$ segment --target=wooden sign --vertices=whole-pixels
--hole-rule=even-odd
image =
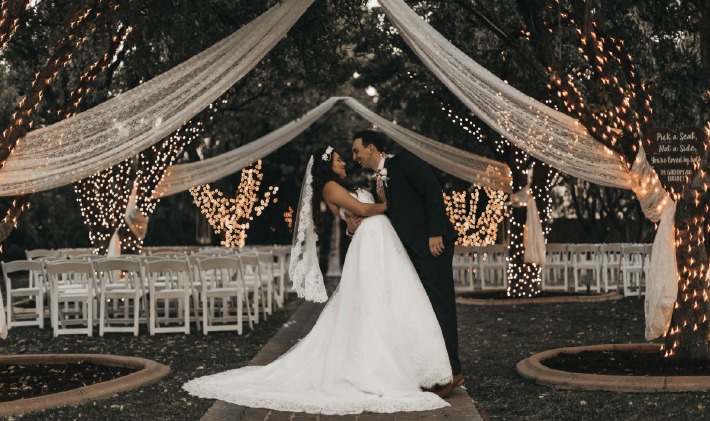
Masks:
[[[692,176],[699,167],[704,157],[707,141],[706,134],[703,129],[695,127],[687,127],[676,131],[665,128],[654,128],[646,133],[646,149],[647,159],[657,173],[665,189],[677,200],[680,193],[685,185],[690,182]]]

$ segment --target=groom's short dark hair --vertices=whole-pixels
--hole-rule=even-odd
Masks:
[[[353,140],[360,138],[362,141],[363,147],[366,147],[371,144],[375,147],[378,152],[386,152],[385,147],[386,142],[384,136],[380,133],[376,131],[370,130],[361,131],[355,132],[353,136]]]

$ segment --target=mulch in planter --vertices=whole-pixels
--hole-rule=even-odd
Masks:
[[[0,364],[0,402],[4,402],[35,397],[43,395],[66,391],[121,377],[137,371],[137,369],[121,367],[110,367],[83,361],[76,363],[38,365],[14,365]]]
[[[710,362],[706,362],[683,365],[676,365],[668,363],[664,360],[662,353],[650,353],[615,351],[583,351],[577,354],[561,353],[554,357],[540,362],[545,366],[557,370],[568,372],[607,375],[638,376],[710,376]]]

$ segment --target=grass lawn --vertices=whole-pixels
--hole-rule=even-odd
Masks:
[[[212,404],[212,400],[201,399],[190,396],[181,389],[182,384],[193,378],[247,365],[263,346],[288,319],[296,304],[292,301],[284,311],[277,311],[266,321],[261,321],[252,333],[247,326],[242,337],[234,332],[213,332],[206,336],[194,332],[189,335],[179,334],[163,334],[150,337],[145,328],[137,338],[129,334],[110,333],[103,337],[75,335],[61,336],[53,339],[51,328],[41,330],[33,327],[13,328],[5,341],[0,340],[0,354],[55,353],[96,353],[126,355],[147,358],[170,366],[173,372],[158,382],[135,390],[121,393],[110,399],[96,401],[80,406],[51,409],[18,416],[14,419],[32,420],[199,420]]]
[[[698,393],[628,393],[558,390],[523,379],[515,370],[516,363],[534,353],[560,347],[610,343],[642,343],[644,331],[643,299],[627,298],[622,301],[584,304],[580,303],[494,307],[459,305],[460,350],[468,391],[484,419],[509,420],[652,420],[662,419],[683,420],[710,419],[710,394]]]

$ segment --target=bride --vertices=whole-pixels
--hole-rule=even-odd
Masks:
[[[317,225],[321,201],[325,202],[330,210],[344,217],[347,213],[366,216],[354,234],[345,259],[340,283],[309,334],[270,365],[245,367],[195,379],[182,387],[194,396],[221,400],[241,405],[282,411],[316,413],[330,415],[358,414],[364,411],[384,413],[431,410],[449,405],[436,394],[420,390],[451,382],[452,373],[440,327],[424,289],[410,260],[388,218],[384,214],[387,204],[375,204],[371,193],[361,189],[352,189],[346,175],[345,164],[331,146],[320,148],[309,160],[300,197],[289,273],[299,297],[318,302],[326,301],[327,297],[316,253]]]

